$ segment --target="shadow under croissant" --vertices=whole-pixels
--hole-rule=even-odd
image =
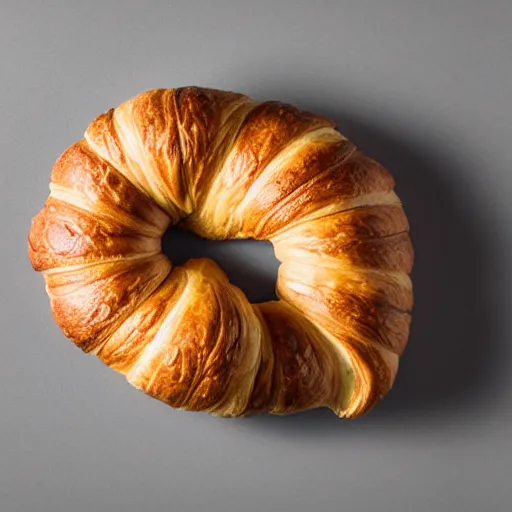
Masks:
[[[303,108],[325,115],[337,122],[337,127],[369,156],[379,161],[393,173],[397,183],[397,190],[409,219],[415,252],[415,263],[412,275],[415,297],[412,327],[408,346],[401,360],[398,375],[392,390],[367,416],[353,421],[341,421],[329,410],[321,409],[285,416],[263,415],[231,420],[240,428],[276,429],[291,434],[332,434],[387,425],[407,429],[415,425],[431,427],[436,425],[443,426],[458,420],[492,393],[497,381],[493,379],[495,360],[490,302],[486,300],[486,272],[493,267],[492,256],[482,245],[482,221],[468,199],[464,203],[448,179],[454,167],[446,153],[440,157],[422,141],[421,148],[357,121],[353,116],[334,112],[319,105],[297,105]],[[253,302],[274,299],[269,292],[275,281],[277,264],[270,243],[266,249],[268,253],[251,267],[226,246],[225,250],[207,254],[222,266],[232,281],[243,289]],[[184,261],[200,247],[200,243],[181,247]],[[170,245],[177,244],[164,237],[164,249],[169,254]]]

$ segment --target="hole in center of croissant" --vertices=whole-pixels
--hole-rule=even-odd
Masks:
[[[170,227],[164,235],[162,241],[162,251],[172,262],[174,266],[178,266],[193,258],[209,258],[218,264],[227,275],[231,283],[241,289],[252,303],[258,303],[277,299],[275,292],[277,273],[280,262],[276,259],[273,247],[270,242],[247,239],[243,240],[211,240],[202,238],[195,234],[175,227]]]

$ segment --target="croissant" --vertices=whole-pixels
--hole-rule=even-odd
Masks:
[[[50,194],[42,210],[32,220],[28,242],[29,256],[34,269],[43,273],[54,317],[64,334],[85,352],[95,354],[107,365],[125,375],[131,385],[176,408],[207,411],[219,416],[238,416],[264,412],[283,414],[325,406],[341,417],[355,417],[370,410],[392,386],[408,337],[413,299],[410,276],[413,258],[408,224],[391,175],[338,132],[330,120],[276,101],[258,103],[241,94],[197,87],[150,90],[97,117],[88,127],[83,138],[69,147],[56,161],[51,175]],[[211,259],[196,259],[176,268],[161,251],[161,237],[170,225],[177,225],[209,239],[248,238],[271,241],[280,264],[276,287],[277,301],[252,304]]]

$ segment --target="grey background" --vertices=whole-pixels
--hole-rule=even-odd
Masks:
[[[8,512],[162,511],[374,511],[508,511],[512,509],[511,373],[512,205],[512,1],[462,1],[355,0],[350,1],[150,2],[3,0],[0,4],[0,224],[1,228],[0,477],[0,510]],[[263,99],[278,99],[331,116],[351,139],[393,171],[411,223],[417,257],[414,275],[416,302],[412,334],[394,390],[369,417],[343,422],[324,410],[284,418],[268,417],[222,420],[204,414],[175,411],[142,395],[93,357],[87,357],[64,338],[52,320],[41,276],[32,272],[25,252],[29,221],[46,200],[50,170],[58,154],[81,135],[92,117],[145,89],[193,84],[235,90]],[[181,259],[191,254],[212,254],[256,300],[270,296],[276,267],[268,246],[232,242],[220,246],[193,241],[178,244],[166,237],[166,250]]]

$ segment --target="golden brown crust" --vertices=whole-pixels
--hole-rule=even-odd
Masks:
[[[164,255],[158,255],[150,257],[134,259],[118,260],[111,262],[75,267],[71,270],[61,270],[44,274],[54,317],[65,334],[85,351],[97,350],[100,346],[125,318],[158,288],[170,271],[170,262]]]
[[[34,217],[29,236],[29,255],[35,270],[43,271],[55,319],[66,335],[85,351],[94,353],[106,364],[124,374],[130,383],[171,406],[229,416],[266,412],[282,414],[326,406],[342,417],[354,417],[367,411],[391,388],[408,337],[413,299],[409,275],[414,261],[408,223],[394,190],[394,179],[380,164],[366,157],[336,130],[332,121],[278,102],[257,103],[243,95],[211,89],[188,87],[147,91],[97,117],[86,130],[85,138],[70,146],[55,163],[51,179],[51,193],[43,209]],[[254,238],[271,240],[281,262],[277,285],[278,301],[252,305],[216,264],[207,259],[192,260],[175,269],[161,252],[161,236],[171,222],[210,238]]]
[[[50,196],[43,209],[34,219],[31,231],[29,250],[35,269],[42,271],[62,267],[81,265],[94,262],[111,260],[121,258],[155,254],[160,252],[161,244],[159,239],[140,235],[119,223],[110,221],[56,199]]]
[[[238,134],[242,124],[248,114],[257,104],[245,96],[229,92],[193,87],[184,87],[176,90],[176,108],[180,126],[180,136],[183,172],[185,176],[187,191],[196,210],[210,188],[210,183],[220,169]]]
[[[165,210],[175,223],[182,217],[182,210],[187,208],[189,200],[182,173],[179,131],[175,109],[175,89],[161,90],[145,92],[96,118],[86,131],[85,137],[91,148],[102,158],[108,162],[144,193]],[[151,173],[146,173],[145,169],[151,169]]]
[[[74,196],[65,198],[72,204],[86,209],[96,215],[109,219],[143,234],[160,238],[169,225],[169,218],[149,197],[143,194],[127,179],[121,173],[91,150],[84,138],[67,149],[57,161],[53,169],[51,177],[51,186],[53,196],[63,192]]]
[[[413,250],[408,232],[409,228],[407,220],[400,204],[375,206],[358,207],[297,225],[293,230],[286,231],[272,239],[278,260],[289,261],[336,267],[343,266],[410,273],[413,262]]]
[[[165,318],[152,339],[144,349],[143,353],[126,374],[130,382],[150,395],[176,407],[185,407],[192,410],[207,410],[214,412],[220,408],[225,415],[239,415],[244,411],[259,363],[261,335],[253,312],[238,289],[230,285],[225,275],[217,265],[208,260],[193,260],[172,272],[164,286],[183,286],[181,293],[174,296],[163,289],[156,292],[167,299],[169,304],[162,314]]]
[[[241,226],[243,220],[235,211],[241,201],[245,198],[250,187],[276,156],[301,135],[322,127],[332,127],[332,123],[324,118],[300,111],[293,107],[276,102],[265,102],[254,107],[246,116],[223,164],[214,176],[202,203],[187,221],[188,225],[205,236],[213,238],[246,237],[253,235]],[[215,198],[223,197],[229,208],[223,208]]]
[[[313,407],[326,406],[336,403],[350,385],[346,370],[340,365],[334,349],[331,345],[325,343],[324,336],[318,328],[297,312],[294,308],[283,302],[269,302],[255,305],[258,310],[265,325],[268,338],[268,357],[262,360],[253,391],[246,413],[266,411],[276,414],[284,414],[309,409]]]

